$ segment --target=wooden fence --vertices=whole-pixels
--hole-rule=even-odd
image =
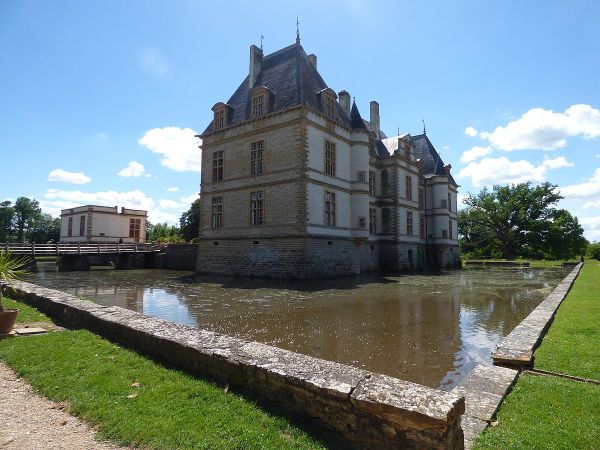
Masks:
[[[164,246],[160,244],[120,243],[104,243],[83,242],[79,243],[36,244],[20,243],[0,243],[0,251],[18,255],[36,255],[40,256],[47,255],[67,255],[90,254],[108,254],[131,253],[144,253],[159,252],[163,250]]]

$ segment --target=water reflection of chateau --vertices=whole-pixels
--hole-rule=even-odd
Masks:
[[[118,306],[127,309],[143,313],[144,295],[144,288],[138,287],[128,287],[126,288],[114,286],[84,286],[67,289],[67,292],[79,296],[94,298],[98,303],[105,304],[112,306]],[[109,303],[105,302],[109,299]]]

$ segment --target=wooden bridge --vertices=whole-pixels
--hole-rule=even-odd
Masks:
[[[164,250],[164,245],[159,244],[123,243],[104,243],[83,242],[79,243],[36,244],[20,243],[0,243],[0,251],[4,252],[8,252],[15,255],[41,256],[80,255],[123,254],[154,253],[158,253]]]

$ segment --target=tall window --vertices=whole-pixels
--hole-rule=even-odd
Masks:
[[[327,191],[325,193],[325,224],[332,227],[336,226],[336,204],[335,193]]]
[[[418,199],[419,209],[424,209],[424,193],[423,188],[419,188],[418,191]]]
[[[419,235],[420,239],[424,239],[425,237],[425,220],[424,216],[421,215],[419,218]]]
[[[141,224],[141,219],[137,218],[130,218],[129,227],[129,237],[134,239],[135,242],[139,242],[140,238]]]
[[[264,142],[263,140],[251,143],[251,175],[259,175],[263,174],[263,162]]]
[[[223,198],[220,196],[212,198],[211,213],[212,217],[212,221],[211,223],[213,228],[221,228],[223,225]]]
[[[376,234],[376,209],[374,208],[369,208],[369,232],[372,234]]]
[[[444,229],[442,231],[442,238],[447,239],[448,237],[448,230]]]
[[[373,198],[376,194],[376,183],[375,172],[373,171],[369,171],[369,190],[370,196],[373,196]]]
[[[406,234],[409,235],[413,235],[413,215],[412,211],[407,211],[406,222]]]
[[[452,200],[451,193],[448,193],[448,202],[447,200],[448,210],[451,211],[452,211]]]
[[[221,109],[214,112],[214,128],[217,129],[221,129],[224,127],[225,121],[225,110]]]
[[[453,227],[452,220],[449,220],[449,226],[448,231],[449,229],[448,238],[451,239],[452,239],[453,233]]]
[[[332,118],[336,117],[335,116],[335,101],[332,96],[327,95],[325,98],[325,108],[326,116]]]
[[[85,234],[85,228],[86,220],[86,216],[80,216],[79,231],[79,236],[84,236]]]
[[[325,143],[325,173],[328,175],[335,176],[336,162],[336,150],[335,143],[327,141]]]
[[[364,183],[366,182],[366,172],[364,171],[358,171],[358,181]]]
[[[358,221],[359,228],[363,229],[366,228],[366,218],[364,217],[360,217],[359,216]]]
[[[263,225],[263,214],[264,210],[263,191],[257,191],[255,192],[251,192],[250,208],[251,214],[251,225],[254,226]]]
[[[263,95],[257,95],[259,96],[255,96],[252,100],[252,116],[254,117],[258,117],[263,115],[264,111],[264,100],[265,96]]]
[[[69,217],[68,220],[68,229],[67,233],[68,237],[72,237],[73,221],[73,217]]]
[[[223,178],[223,151],[217,151],[213,153],[213,181],[221,181]]]
[[[412,200],[412,179],[410,176],[406,176],[406,199],[408,200]]]

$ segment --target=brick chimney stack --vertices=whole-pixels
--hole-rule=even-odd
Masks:
[[[249,76],[249,90],[256,86],[256,82],[260,74],[262,68],[263,56],[263,51],[255,45],[250,45],[250,53]]]
[[[343,90],[338,93],[338,100],[340,105],[344,111],[349,117],[350,115],[351,106],[350,101],[350,95],[347,91]]]
[[[380,124],[379,105],[377,101],[370,101],[370,125],[371,131],[375,133],[377,139],[380,139]]]

